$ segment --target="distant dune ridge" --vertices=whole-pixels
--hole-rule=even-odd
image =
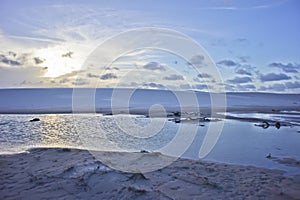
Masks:
[[[0,89],[0,114],[11,113],[72,113],[72,100],[73,88],[43,88],[41,89]],[[253,111],[258,111],[265,110],[269,111],[274,110],[299,110],[300,106],[300,94],[284,94],[262,93],[226,93],[226,106],[228,111],[242,110]],[[203,92],[195,92],[198,99],[198,105],[180,105],[177,98],[171,91],[163,90],[158,90],[136,89],[130,99],[128,106],[131,113],[146,113],[153,104],[160,104],[168,111],[178,111],[181,106],[196,106],[205,111],[210,110],[211,102],[211,97],[209,93]],[[100,113],[111,112],[111,100],[113,89],[109,88],[100,88],[95,90],[95,104],[95,111]],[[123,89],[125,94],[127,90],[129,93],[131,90],[127,89]],[[81,112],[90,112],[83,108]],[[75,89],[78,90],[93,90],[95,89]],[[123,108],[117,108],[122,110]]]

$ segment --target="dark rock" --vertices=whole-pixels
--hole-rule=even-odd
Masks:
[[[35,119],[31,119],[30,122],[34,122],[39,121],[41,120],[38,118],[33,118]]]
[[[276,122],[275,125],[276,128],[279,129],[280,129],[281,125],[280,122]]]
[[[175,115],[173,116],[181,116],[181,112],[177,111],[172,113]]]

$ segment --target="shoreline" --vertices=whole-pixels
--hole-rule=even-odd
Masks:
[[[166,167],[151,172],[141,173],[130,173],[118,171],[111,168],[94,158],[89,152],[85,150],[62,148],[37,148],[28,150],[29,153],[24,153],[9,155],[0,155],[1,169],[0,167],[1,182],[0,197],[3,199],[15,199],[44,198],[48,197],[62,199],[87,198],[100,198],[104,199],[115,198],[136,198],[140,199],[149,198],[173,199],[192,198],[214,198],[239,199],[244,198],[289,199],[299,199],[300,175],[289,177],[284,175],[284,171],[261,168],[250,166],[241,166],[200,160],[198,161],[188,159],[180,158]],[[129,157],[135,154],[146,160],[159,158],[160,155],[156,153],[135,153],[113,152],[100,152],[110,158],[117,160],[124,156]]]

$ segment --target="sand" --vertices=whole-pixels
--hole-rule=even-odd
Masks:
[[[105,165],[93,157],[88,151],[75,149],[43,148],[38,149],[32,149],[28,152],[18,154],[6,155],[0,155],[0,199],[300,199],[300,176],[285,176],[283,171],[258,168],[251,166],[240,166],[202,161],[197,161],[185,159],[179,159],[166,167],[155,171],[142,173],[128,173],[115,170]],[[164,157],[158,153],[127,153],[101,152],[104,156],[118,159],[133,154],[134,157],[139,154],[139,159],[152,159]],[[282,162],[288,163],[289,159]]]

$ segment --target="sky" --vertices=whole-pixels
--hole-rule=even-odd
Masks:
[[[47,0],[43,1],[35,0],[2,0],[0,7],[0,88],[94,87],[96,82],[96,87],[132,87],[156,89],[166,89],[171,87],[177,89],[194,89],[202,91],[214,91],[217,85],[223,84],[226,92],[257,92],[300,93],[300,2],[296,0],[271,0],[249,1],[243,0],[173,1],[169,0],[161,1],[139,0],[121,1]],[[204,70],[200,73],[191,66],[192,63],[177,55],[157,49],[138,49],[119,56],[108,66],[102,66],[100,62],[89,68],[84,68],[85,62],[95,50],[104,42],[124,32],[146,27],[163,28],[176,31],[185,35],[199,44],[204,50],[204,54],[214,63],[222,78],[222,83]],[[191,55],[191,60],[198,64],[202,55]],[[108,48],[108,52],[122,47],[115,45]],[[128,37],[128,41],[134,41],[134,37]]]

